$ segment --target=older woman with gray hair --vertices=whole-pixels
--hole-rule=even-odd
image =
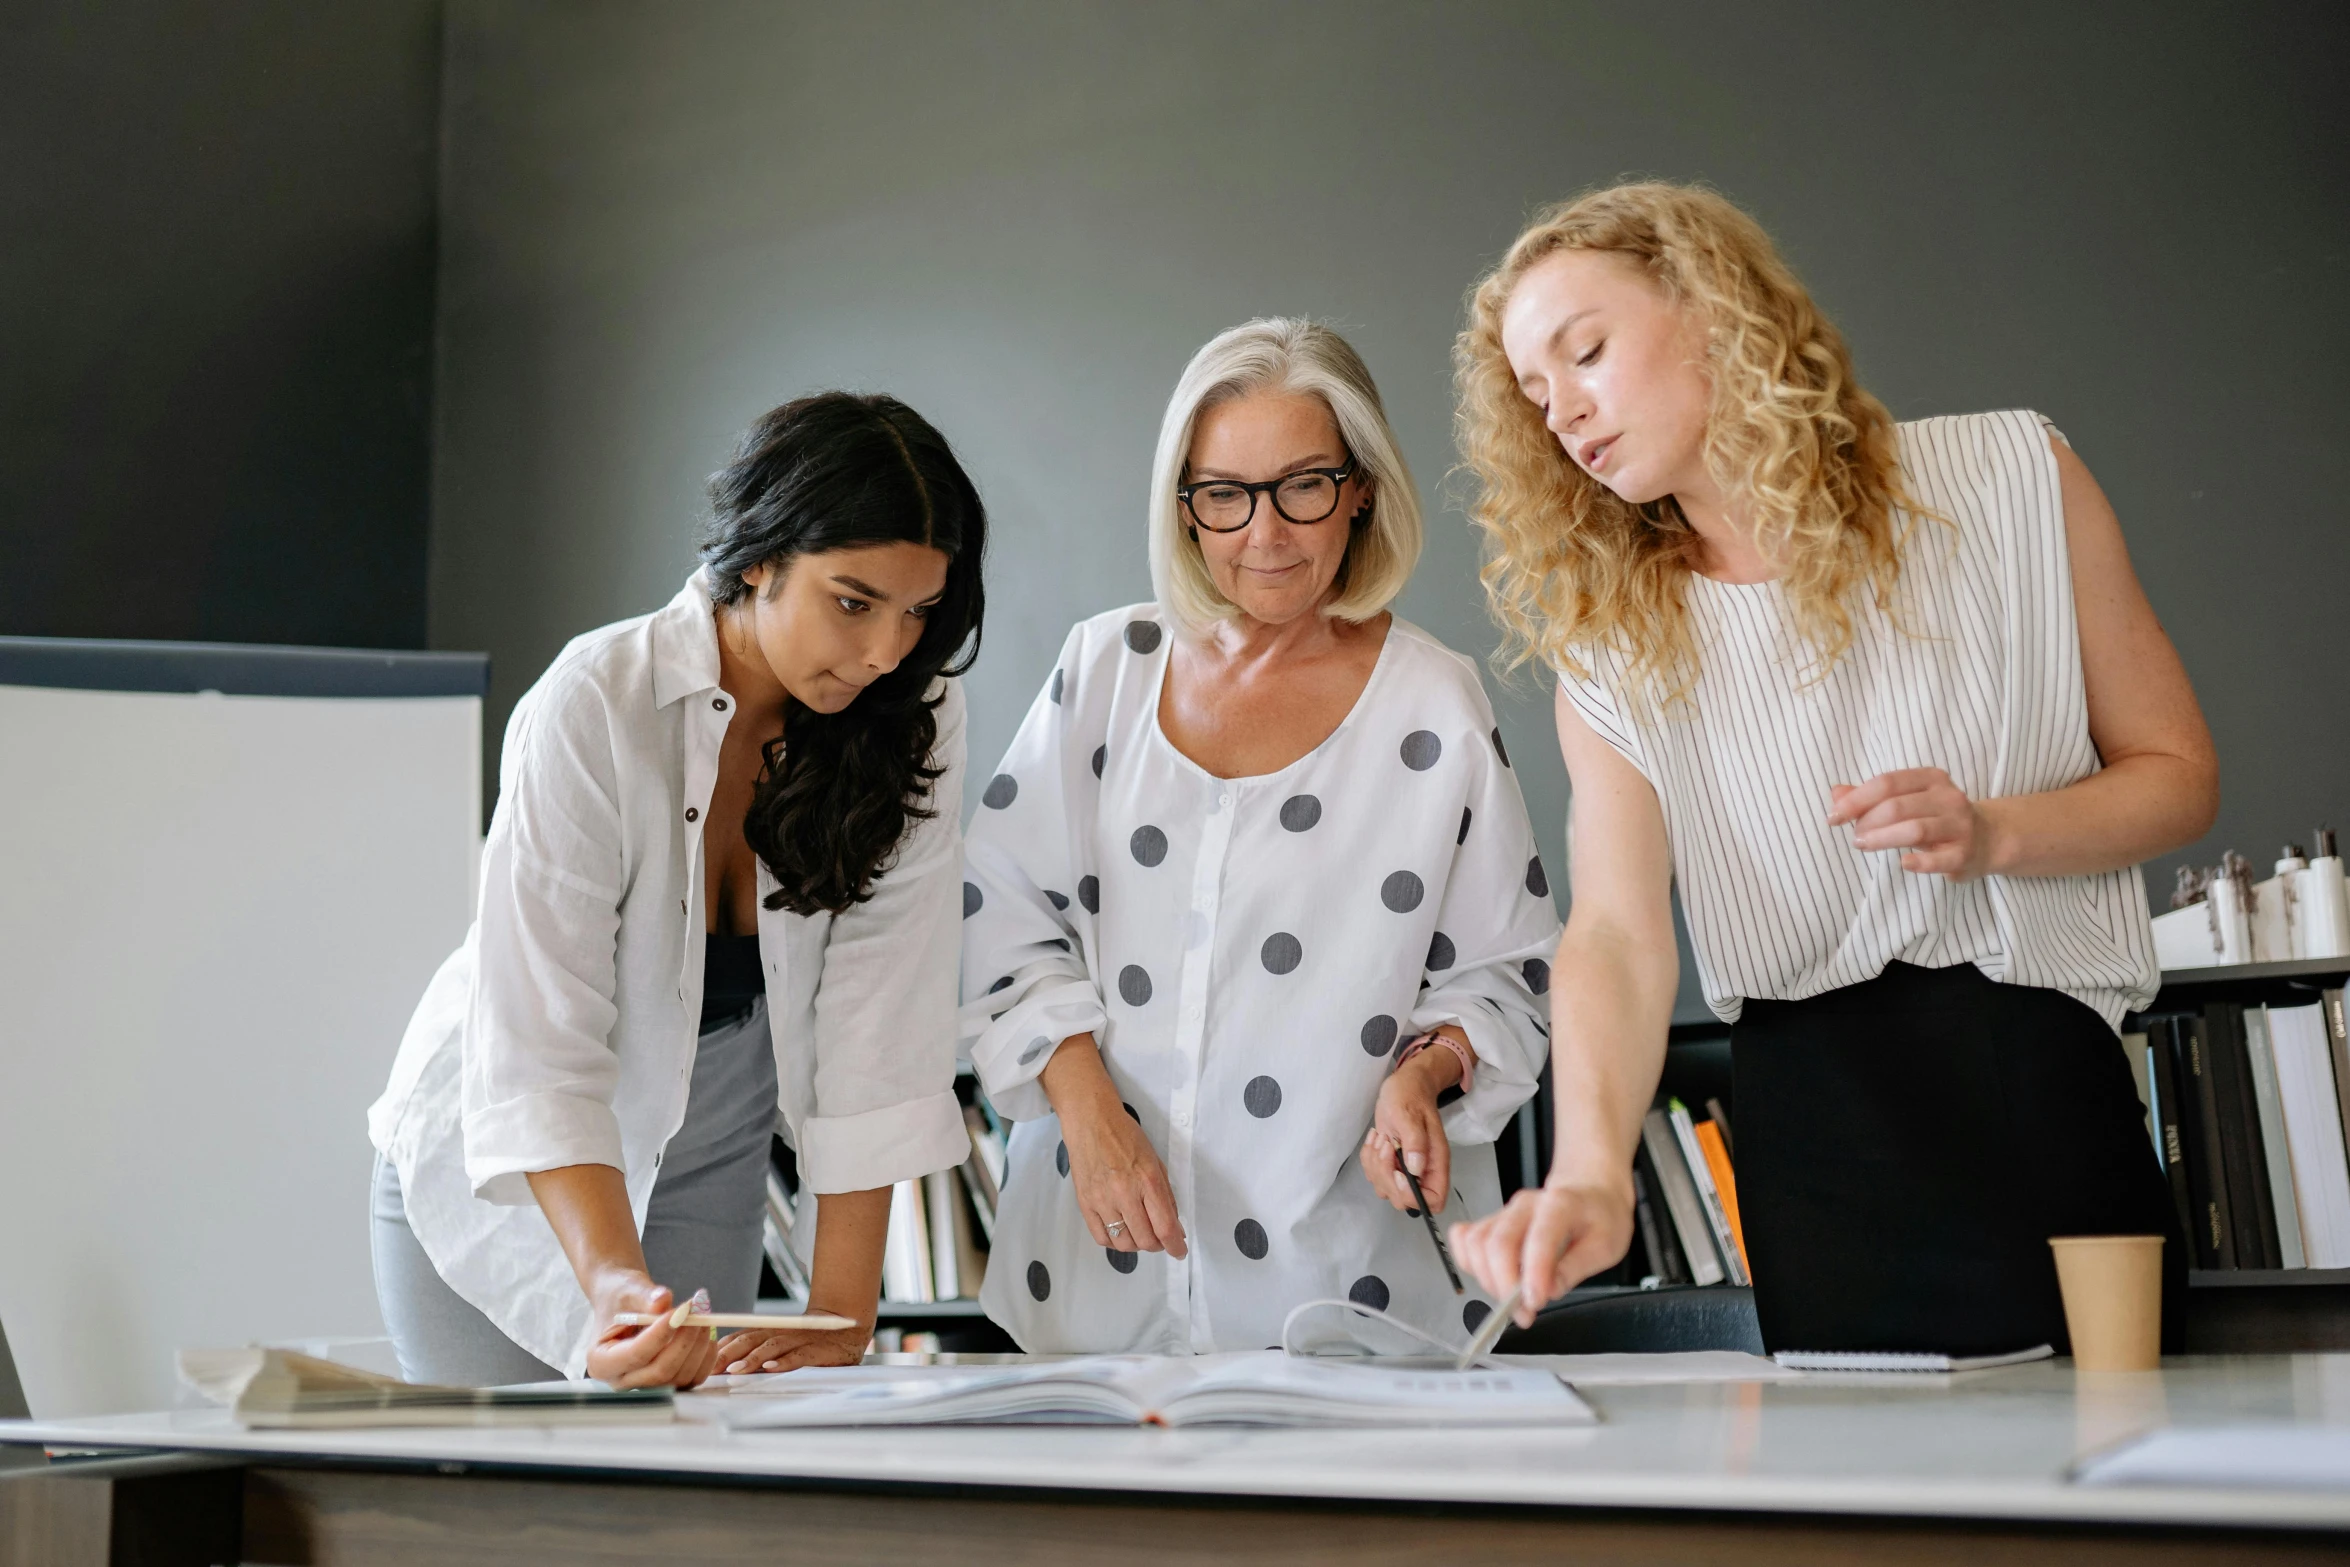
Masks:
[[[964,896],[964,1031],[984,1088],[1016,1126],[982,1301],[1026,1350],[1201,1352],[1276,1344],[1292,1307],[1342,1296],[1453,1340],[1480,1323],[1491,1303],[1456,1292],[1416,1210],[1407,1168],[1438,1212],[1488,1214],[1500,1203],[1491,1139],[1535,1090],[1557,920],[1518,787],[1473,664],[1388,611],[1422,548],[1418,497],[1365,365],[1338,334],[1307,321],[1269,318],[1220,334],[1193,357],[1168,406],[1153,467],[1149,529],[1156,602],[1099,614],[1073,628],[969,828]]]

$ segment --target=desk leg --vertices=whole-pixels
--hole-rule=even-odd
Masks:
[[[0,1567],[214,1567],[241,1562],[245,1477],[242,1463],[184,1455],[164,1455],[56,1462],[0,1471]]]

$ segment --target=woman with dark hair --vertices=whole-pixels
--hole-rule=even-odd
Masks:
[[[895,399],[826,392],[762,417],[713,484],[701,568],[666,609],[576,638],[522,698],[509,723],[474,926],[419,1003],[369,1128],[377,1153],[372,1232],[379,1300],[406,1375],[477,1386],[585,1373],[620,1386],[692,1385],[719,1368],[749,1371],[856,1362],[871,1334],[892,1185],[962,1160],[970,1149],[953,1091],[965,704],[957,677],[976,654],[982,618],[983,503],[942,436]],[[704,1291],[715,1310],[748,1310],[756,1293],[770,1135],[790,1141],[816,1217],[811,1307],[855,1320],[851,1330],[729,1337],[614,1322]]]

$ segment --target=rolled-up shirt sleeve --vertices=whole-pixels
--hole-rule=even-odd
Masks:
[[[797,1128],[799,1168],[807,1185],[818,1193],[869,1190],[951,1167],[970,1157],[971,1147],[953,1089],[956,1049],[956,984],[962,851],[961,812],[966,760],[965,700],[958,681],[944,682],[932,765],[943,768],[927,802],[933,814],[913,827],[895,859],[872,883],[870,897],[832,919],[815,1003],[814,1113]]]
[[[621,1130],[612,1105],[620,1068],[610,1040],[617,1015],[615,959],[623,875],[620,825],[607,715],[598,690],[582,679],[536,692],[509,724],[498,814],[484,849],[475,980],[462,1033],[462,1130],[466,1173],[476,1197],[505,1206],[531,1203],[526,1173],[578,1164],[624,1166]]]
[[[962,906],[963,1035],[982,1085],[999,1113],[1011,1121],[1040,1119],[1053,1111],[1039,1078],[1061,1040],[1101,1030],[1107,1016],[1100,988],[1089,966],[1098,883],[1081,859],[1080,845],[1089,841],[1091,793],[1073,786],[1073,772],[1091,765],[1070,743],[1071,672],[1076,670],[1082,627],[1066,641],[1053,675],[1039,693],[986,791],[968,836]]]
[[[1442,1111],[1447,1137],[1456,1144],[1490,1143],[1534,1092],[1548,1051],[1547,1024],[1550,965],[1561,931],[1546,872],[1535,845],[1521,793],[1496,747],[1474,745],[1465,749],[1478,760],[1468,794],[1478,832],[1463,834],[1446,885],[1438,923],[1454,947],[1454,963],[1425,985],[1410,1020],[1415,1032],[1455,1023],[1467,1035],[1477,1060],[1473,1086]]]

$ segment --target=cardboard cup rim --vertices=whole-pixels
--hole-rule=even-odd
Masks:
[[[2155,1233],[2154,1235],[2100,1235],[2049,1237],[2048,1244],[2053,1248],[2076,1247],[2143,1247],[2149,1244],[2159,1248],[2166,1243],[2167,1237]]]

